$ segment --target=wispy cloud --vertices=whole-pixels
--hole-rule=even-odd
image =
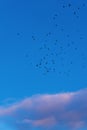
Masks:
[[[60,93],[52,95],[48,94],[41,95],[37,95],[30,97],[18,102],[9,105],[8,107],[4,106],[0,106],[0,119],[5,118],[6,118],[6,122],[10,117],[12,119],[12,123],[21,130],[20,129],[24,130],[25,126],[26,128],[26,130],[31,126],[32,127],[47,127],[64,126],[75,129],[80,128],[86,126],[87,122],[87,89],[86,89],[75,92],[61,93]]]

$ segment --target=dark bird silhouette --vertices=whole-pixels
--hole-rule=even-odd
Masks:
[[[20,33],[18,31],[17,36],[20,36]]]
[[[34,35],[33,37],[32,35],[32,39],[35,41],[36,40]]]
[[[71,7],[71,4],[69,2],[68,7]]]

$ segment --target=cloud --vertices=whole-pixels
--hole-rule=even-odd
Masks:
[[[86,128],[87,120],[87,89],[86,89],[75,92],[61,93],[55,94],[51,94],[37,95],[27,98],[15,103],[13,103],[8,106],[0,106],[0,120],[4,119],[3,120],[9,123],[11,123],[20,130],[24,130],[24,129],[28,130],[31,127],[39,128],[48,127],[52,128],[56,126],[61,126],[68,127],[69,129],[73,128],[74,129],[80,128],[85,126]]]

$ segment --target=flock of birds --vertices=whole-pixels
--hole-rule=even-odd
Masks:
[[[73,59],[69,59],[69,55],[70,51],[74,51],[72,52],[78,54],[78,46],[79,45],[75,44],[75,41],[71,39],[71,41],[70,42],[66,42],[66,45],[62,44],[59,40],[58,38],[54,38],[53,34],[54,35],[58,36],[57,35],[57,33],[58,31],[54,29],[54,31],[49,31],[49,32],[44,35],[46,36],[44,36],[42,41],[38,41],[40,44],[39,48],[37,50],[38,54],[38,58],[37,58],[38,60],[33,64],[35,68],[39,70],[39,68],[44,75],[45,75],[51,72],[58,72],[59,75],[66,74],[68,76],[70,75],[71,71],[71,67],[73,66],[74,62],[74,60]],[[58,26],[58,21],[55,19],[58,19],[59,16],[56,12],[52,18],[53,23],[56,23],[54,24],[55,28],[58,28],[59,24]],[[77,7],[76,12],[74,9],[73,12],[74,17],[79,18],[78,12],[81,8],[81,7],[86,7],[86,4],[84,3],[79,7]],[[70,3],[66,4],[68,5],[63,4],[62,7],[62,9],[71,8],[71,10],[73,5]],[[85,55],[86,54],[82,53],[83,64],[82,65],[83,68],[86,68],[85,61],[86,60]],[[32,35],[32,38],[33,42],[37,42],[37,39],[35,35]],[[66,38],[69,39],[70,39],[70,34],[66,34]],[[60,28],[60,31],[63,32],[64,32],[64,27]],[[79,36],[80,40],[84,39],[83,38],[83,36]],[[66,68],[67,64],[69,66],[67,70]],[[26,58],[28,58],[28,54],[26,54]],[[17,35],[19,36],[20,34],[18,33]]]

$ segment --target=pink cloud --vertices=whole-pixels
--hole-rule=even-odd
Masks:
[[[83,90],[82,90],[75,92],[69,93],[61,93],[50,95],[52,94],[39,95],[33,96],[29,98],[27,98],[23,100],[9,105],[9,107],[0,106],[0,119],[4,117],[9,118],[9,117],[13,119],[14,120],[14,124],[18,127],[24,125],[22,126],[28,125],[32,125],[33,127],[37,127],[54,125],[62,125],[70,127],[73,127],[74,129],[78,127],[84,127],[87,122],[87,99],[86,101],[87,95],[87,89]]]
[[[25,119],[24,118],[23,123],[27,123],[28,124],[32,123],[32,125],[37,126],[46,126],[55,125],[57,123],[55,119],[56,118],[51,117],[47,118],[38,120],[33,120]]]

